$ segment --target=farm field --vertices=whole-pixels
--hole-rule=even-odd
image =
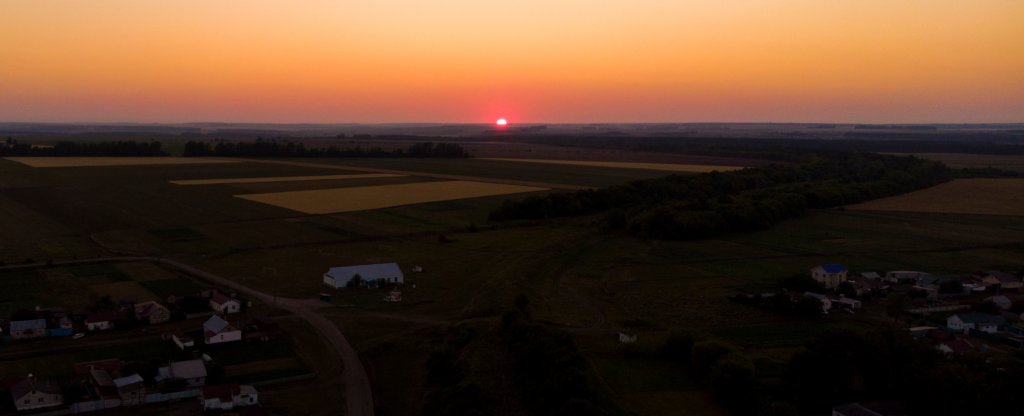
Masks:
[[[322,214],[368,210],[421,203],[490,196],[543,191],[548,189],[515,185],[462,181],[438,181],[433,182],[331,189],[236,195],[236,197],[310,214]]]
[[[36,168],[96,167],[111,166],[129,166],[203,164],[237,163],[237,160],[213,158],[160,157],[156,156],[153,157],[9,157],[5,159]]]
[[[990,167],[1000,169],[1019,172],[1024,172],[1024,155],[992,155],[972,154],[950,153],[919,153],[913,154],[903,153],[899,155],[912,155],[920,158],[939,161],[953,168],[986,168]]]
[[[995,179],[976,178],[972,179],[959,179],[930,188],[910,193],[857,204],[847,207],[856,210],[896,211],[970,214],[1024,216],[1024,179]]]
[[[465,325],[478,333],[466,358],[483,390],[495,392],[510,386],[488,379],[490,374],[508,371],[504,348],[495,329],[503,315],[525,295],[531,317],[573,337],[617,402],[643,416],[677,408],[680,413],[721,415],[705,384],[657,370],[659,363],[622,354],[615,334],[624,330],[651,342],[678,328],[691,328],[738,345],[770,373],[819,331],[828,328],[862,330],[880,324],[878,307],[862,314],[811,319],[776,315],[728,300],[736,292],[774,290],[777,279],[805,272],[818,263],[841,262],[856,272],[910,269],[949,274],[991,269],[1018,270],[1024,266],[1024,223],[1014,216],[851,209],[819,210],[764,231],[699,241],[647,241],[595,230],[590,217],[555,223],[488,223],[487,214],[506,200],[524,197],[529,192],[559,191],[490,182],[486,179],[546,181],[588,186],[667,174],[651,170],[479,160],[372,159],[316,160],[314,164],[296,165],[247,161],[225,164],[73,167],[62,169],[37,169],[0,159],[0,249],[0,261],[13,263],[128,254],[154,255],[182,261],[275,295],[317,301],[323,272],[333,266],[397,261],[407,273],[402,303],[383,302],[385,290],[338,290],[318,311],[338,325],[361,355],[372,381],[381,414],[416,414],[424,404],[425,364],[450,329]],[[203,288],[198,282],[146,262],[103,266],[55,268],[27,271],[0,271],[0,314],[42,306],[86,307],[97,298],[158,299]],[[306,373],[300,359],[276,350],[253,362],[223,358],[232,381],[247,382]],[[432,176],[363,175],[362,167],[481,177],[482,181],[448,181]],[[241,194],[308,195],[307,205],[276,206],[235,197]],[[1002,195],[972,197],[1007,202],[1003,181],[986,191]],[[8,367],[20,372],[38,364],[42,373],[49,371],[45,363],[32,362]],[[378,203],[343,213],[361,200]],[[268,397],[291,400],[273,387]],[[329,177],[321,180],[290,180],[297,177]],[[185,187],[171,182],[181,180],[197,184]],[[411,273],[414,265],[423,266],[423,273]]]
[[[484,158],[483,160],[491,160],[513,162],[564,165],[605,167],[613,168],[653,170],[659,171],[697,173],[702,173],[716,171],[726,171],[742,169],[742,167],[734,166],[703,165],[685,164],[651,163],[627,162],[592,161],[572,160],[536,159],[489,158]]]
[[[595,166],[579,166],[548,164],[531,164],[503,161],[490,161],[482,159],[423,159],[405,158],[401,159],[347,158],[333,159],[316,159],[316,164],[332,164],[341,167],[348,166],[362,168],[381,169],[405,172],[420,172],[432,174],[462,176],[466,180],[488,181],[486,179],[525,181],[542,183],[575,185],[580,188],[605,186],[624,183],[632,180],[657,177],[666,175],[663,171],[632,169],[619,169]]]
[[[342,175],[297,176],[271,177],[245,178],[200,179],[184,180],[171,180],[170,182],[177,185],[207,185],[230,184],[265,183],[284,182],[307,181],[341,180],[354,179],[385,178],[401,177],[403,175],[385,174],[346,174]]]

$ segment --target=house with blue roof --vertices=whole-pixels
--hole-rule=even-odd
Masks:
[[[374,287],[374,288],[389,284],[394,284],[396,285],[404,283],[404,276],[398,264],[396,263],[383,263],[381,264],[359,265],[354,266],[334,267],[330,269],[323,276],[323,280],[324,284],[336,289],[341,288],[348,287],[349,283],[355,281],[359,286]]]
[[[820,282],[828,289],[833,289],[839,286],[843,282],[847,281],[848,270],[846,266],[838,263],[830,263],[819,265],[811,269],[811,277],[816,281]]]

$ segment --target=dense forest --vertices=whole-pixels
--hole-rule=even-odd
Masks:
[[[257,157],[296,157],[305,158],[328,157],[359,157],[392,158],[410,157],[419,158],[464,158],[469,157],[468,152],[459,144],[426,142],[416,143],[406,149],[385,150],[379,147],[367,148],[358,147],[350,148],[343,148],[333,145],[324,148],[312,147],[307,147],[303,144],[285,140],[258,140],[245,142],[217,141],[213,143],[200,141],[190,141],[186,143],[183,154],[185,156]]]
[[[61,141],[57,142],[52,146],[42,146],[25,143],[19,143],[16,139],[8,138],[0,146],[0,156],[164,156],[168,155],[161,148],[161,143],[156,141],[145,142],[127,141],[93,142]]]
[[[824,331],[805,345],[783,369],[767,374],[740,348],[697,331],[678,329],[649,344],[624,346],[621,353],[628,356],[676,362],[686,369],[692,378],[711,389],[717,401],[737,415],[789,416],[803,414],[816,414],[840,404],[856,402],[889,402],[904,408],[907,414],[936,415],[1022,415],[1016,393],[1024,381],[1024,362],[1017,356],[967,355],[947,356],[928,343],[916,341],[905,330],[894,327],[885,327],[863,333],[843,330]]]
[[[576,135],[560,136],[524,136],[513,139],[527,143],[574,147],[656,152],[695,154],[714,156],[738,157],[798,162],[822,153],[865,152],[900,153],[956,153],[979,154],[1024,154],[1024,134],[1004,132],[978,136],[964,134],[954,135],[920,135],[899,139],[890,138],[891,133],[859,132],[849,132],[841,139],[791,138],[794,134],[781,138],[666,137],[600,137]]]
[[[528,220],[601,214],[603,227],[610,230],[624,229],[634,236],[659,239],[693,239],[708,238],[727,232],[741,232],[765,229],[783,220],[802,216],[808,208],[829,208],[903,193],[932,186],[949,180],[953,173],[942,163],[915,158],[863,153],[837,153],[817,156],[814,160],[796,165],[772,165],[727,172],[714,172],[691,176],[675,175],[657,179],[643,180],[597,190],[587,190],[570,193],[555,193],[507,202],[489,215],[493,221]]]

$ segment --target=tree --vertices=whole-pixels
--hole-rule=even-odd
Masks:
[[[363,283],[363,279],[361,275],[359,274],[355,274],[346,284],[347,289],[348,288],[356,288],[361,287]]]
[[[939,293],[946,294],[960,294],[964,293],[964,287],[963,283],[958,280],[952,279],[941,282],[939,286]]]
[[[823,303],[820,299],[810,296],[801,296],[795,307],[796,312],[802,316],[815,317],[821,316],[824,312]]]
[[[736,352],[736,348],[731,345],[717,340],[707,340],[695,343],[692,352],[692,370],[700,378],[708,377],[714,367],[723,357]]]
[[[886,297],[886,304],[885,306],[887,315],[893,317],[893,319],[897,321],[906,314],[906,312],[910,307],[911,303],[909,298],[906,294],[900,293],[893,293]]]
[[[736,410],[747,412],[753,408],[756,403],[757,382],[754,365],[749,358],[738,353],[731,353],[717,362],[711,370],[711,384],[713,392],[720,403]]]

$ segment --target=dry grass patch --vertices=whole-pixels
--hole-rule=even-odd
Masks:
[[[118,282],[96,285],[91,287],[92,291],[98,295],[109,295],[114,300],[132,300],[136,302],[153,301],[162,301],[158,297],[137,282],[133,281]]]
[[[339,180],[350,179],[360,179],[401,177],[405,175],[389,174],[344,174],[342,175],[297,176],[279,177],[234,178],[205,179],[187,180],[173,180],[168,182],[178,185],[206,185],[229,184],[262,183],[305,181]]]
[[[576,160],[525,159],[502,158],[486,158],[483,160],[493,160],[515,162],[552,164],[603,167],[633,169],[655,170],[679,172],[702,173],[716,171],[729,171],[742,169],[744,167],[732,166],[704,165],[688,164],[649,163],[631,162],[580,161]]]
[[[322,214],[368,210],[414,204],[519,193],[543,191],[549,189],[536,187],[466,181],[438,181],[429,182],[360,187],[239,195],[235,197],[311,214]]]
[[[850,206],[848,209],[867,210],[966,214],[1024,216],[1024,179],[960,179],[930,188],[901,195],[866,202]]]
[[[237,163],[237,160],[211,158],[179,157],[7,157],[8,160],[21,163],[34,168],[86,167],[121,166],[148,165],[204,164],[229,163]]]

